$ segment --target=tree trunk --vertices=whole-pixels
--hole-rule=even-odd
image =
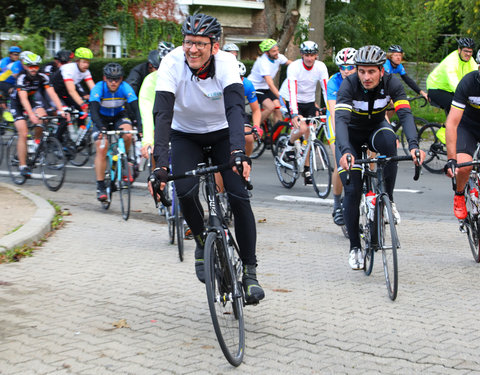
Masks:
[[[295,9],[291,10],[289,15],[286,15],[283,26],[281,35],[278,42],[279,49],[281,53],[285,53],[284,52],[294,34],[296,26],[298,22],[300,16],[299,12]]]
[[[283,9],[280,1],[276,0],[264,0],[265,6],[265,14],[267,25],[267,30],[269,37],[276,40],[278,44],[280,52],[283,54],[294,34],[300,15],[297,9],[297,0],[287,0]],[[281,14],[284,13],[283,20]]]
[[[324,34],[325,12],[325,0],[315,0],[311,2],[310,11],[310,21],[309,40],[315,41],[319,47],[319,59],[323,62],[324,48]]]

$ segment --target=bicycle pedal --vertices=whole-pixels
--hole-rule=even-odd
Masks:
[[[467,230],[465,225],[465,221],[463,220],[459,220],[459,229],[461,233],[467,233]]]

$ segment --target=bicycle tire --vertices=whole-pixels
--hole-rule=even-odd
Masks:
[[[58,139],[52,136],[48,136],[45,141],[42,142],[39,147],[41,147],[40,154],[40,161],[43,181],[47,188],[52,191],[58,191],[63,184],[65,177],[67,160],[64,154],[62,145]]]
[[[167,183],[165,191],[166,195],[166,199],[170,200],[173,204],[169,207],[165,207],[165,217],[167,222],[169,238],[169,243],[174,245],[175,239],[175,214],[177,207],[175,201],[175,194],[173,182],[169,181]]]
[[[124,220],[128,220],[130,212],[131,190],[131,183],[132,175],[130,167],[129,169],[128,161],[126,155],[122,155],[118,167],[121,171],[116,175],[121,177],[117,179],[118,184],[120,200],[121,205],[122,217]]]
[[[1,165],[3,161],[4,149],[5,148],[4,145],[3,136],[4,132],[3,125],[0,124],[0,165]]]
[[[315,139],[312,146],[309,157],[310,159],[310,171],[314,190],[319,198],[325,199],[330,194],[332,179],[332,168],[326,148],[318,139]]]
[[[184,228],[184,221],[183,216],[181,212],[177,195],[175,194],[174,198],[175,202],[175,214],[174,218],[175,224],[178,251],[178,255],[181,262],[183,262],[184,258],[184,237],[185,233]]]
[[[89,130],[85,135],[80,145],[76,146],[76,151],[74,157],[68,161],[73,165],[79,167],[84,166],[88,161],[93,153],[92,148],[91,133]]]
[[[106,164],[105,177],[104,181],[107,193],[107,200],[105,201],[101,201],[102,209],[106,210],[110,207],[112,194],[112,184],[114,184],[114,181],[112,181],[111,170],[110,165],[110,161],[107,155],[106,160]]]
[[[399,136],[402,147],[405,154],[406,155],[410,155],[410,150],[409,152],[408,143],[405,134],[403,130],[403,126],[401,126],[399,130]],[[417,134],[418,134],[419,129],[420,129],[425,125],[429,122],[428,121],[422,118],[414,116],[414,121],[416,126]]]
[[[446,145],[439,140],[436,134],[438,130],[443,126],[437,123],[428,123],[421,128],[418,134],[419,144],[420,149],[426,153],[426,157],[423,164],[424,168],[428,170],[429,172],[438,174],[443,173],[443,168],[447,161],[447,154]]]
[[[19,161],[17,153],[17,149],[18,137],[17,135],[13,135],[10,139],[7,144],[6,155],[6,161],[9,174],[13,182],[18,185],[23,185],[26,181],[26,177],[21,175],[19,169]]]
[[[475,187],[478,191],[479,187],[478,176],[472,177],[471,175],[466,186],[465,192],[465,196],[466,204],[468,212],[467,217],[465,221],[468,239],[471,251],[474,259],[476,263],[480,263],[480,243],[479,238],[480,234],[479,221],[479,215],[472,212],[475,207],[476,212],[478,212],[478,206],[474,207],[475,204],[471,201],[470,194],[471,187]]]
[[[251,159],[256,159],[260,157],[264,152],[266,147],[266,135],[267,133],[264,125],[263,122],[260,126],[260,127],[263,133],[261,137],[260,138],[254,137],[254,145],[253,150],[250,156]]]
[[[377,197],[377,223],[378,243],[379,249],[382,253],[382,259],[385,277],[385,281],[389,297],[392,301],[396,299],[398,288],[398,261],[397,257],[398,239],[395,223],[395,219],[392,212],[392,208],[390,200],[387,194],[383,194]]]
[[[365,194],[362,194],[362,197],[360,205],[360,220],[359,225],[361,244],[361,250],[364,261],[364,272],[368,277],[371,273],[373,268],[374,260],[374,252],[371,241],[372,237],[372,231],[371,233],[372,223],[368,216],[368,209]]]
[[[232,263],[229,261],[227,256],[226,239],[215,232],[210,232],[206,238],[205,247],[205,282],[208,304],[217,340],[225,357],[229,363],[236,367],[240,365],[243,359],[245,348],[245,338],[243,308],[243,296],[234,272]]]
[[[273,157],[274,157],[278,156],[278,152],[277,141],[281,135],[286,134],[290,135],[290,123],[285,121],[278,121],[274,126],[271,133],[272,145],[271,150]]]
[[[296,160],[287,162],[285,161],[280,161],[283,156],[285,147],[286,147],[289,137],[287,134],[283,134],[277,139],[278,155],[274,159],[276,173],[282,185],[287,188],[292,188],[295,184],[298,177],[298,169]]]

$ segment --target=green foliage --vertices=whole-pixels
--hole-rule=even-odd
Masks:
[[[296,26],[294,36],[294,44],[299,45],[303,42],[309,39],[309,21],[308,19],[300,18]]]
[[[138,58],[130,58],[114,59],[100,58],[96,58],[91,61],[89,69],[92,75],[94,82],[97,82],[103,79],[103,67],[108,63],[113,62],[118,63],[124,67],[125,77],[127,77],[131,69],[135,66],[139,64],[148,61],[144,58],[140,57]]]

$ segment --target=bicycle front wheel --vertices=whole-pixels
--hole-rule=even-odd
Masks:
[[[465,192],[465,196],[468,213],[467,218],[465,221],[467,233],[468,238],[473,257],[476,263],[480,263],[480,243],[479,238],[480,232],[479,223],[478,206],[474,203],[470,197],[470,191],[474,186],[477,190],[479,189],[478,178],[477,176],[473,177],[471,176],[467,184]]]
[[[401,126],[399,132],[399,136],[403,150],[405,154],[406,155],[410,155],[410,152],[408,146],[408,140],[407,142],[406,136],[403,130],[403,126]],[[418,134],[418,130],[428,123],[428,121],[422,118],[414,116],[414,120],[416,127],[417,132]]]
[[[209,308],[214,328],[218,342],[228,362],[234,366],[239,366],[243,359],[245,347],[245,339],[243,309],[243,300],[241,290],[233,270],[233,266],[227,254],[226,241],[214,232],[210,232],[206,238],[205,247],[205,283]]]
[[[43,143],[41,152],[40,153],[40,157],[43,181],[49,190],[54,191],[58,191],[62,185],[65,177],[67,160],[63,152],[63,148],[58,139],[50,135]]]
[[[327,151],[324,145],[317,139],[315,139],[311,148],[309,157],[310,159],[310,171],[313,183],[313,187],[318,197],[322,198],[326,198],[329,194],[331,187],[332,173],[332,169]]]
[[[290,136],[286,134],[282,134],[278,139],[276,145],[278,151],[278,155],[274,159],[276,171],[278,177],[282,185],[287,188],[292,188],[294,185],[298,177],[298,171],[297,164],[296,160],[290,161],[286,161],[284,157],[284,149],[286,148],[289,137]]]
[[[183,262],[184,258],[184,234],[185,236],[184,227],[184,219],[180,209],[178,198],[176,194],[175,193],[174,199],[175,213],[174,217],[175,225],[176,228],[178,253],[180,261]]]
[[[13,135],[8,142],[6,152],[6,161],[10,177],[15,184],[20,185],[24,184],[26,180],[25,176],[21,175],[19,168],[20,163],[17,152],[18,135]]]
[[[89,130],[85,135],[83,139],[80,143],[76,148],[75,155],[69,161],[72,165],[80,167],[85,165],[88,161],[93,152],[92,151],[92,146],[91,133]]]
[[[398,268],[397,257],[398,239],[395,224],[395,219],[392,212],[391,202],[390,201],[388,195],[385,194],[377,197],[377,205],[379,205],[377,209],[377,222],[378,244],[379,248],[382,252],[382,259],[384,268],[385,280],[389,296],[391,300],[395,300],[397,295],[398,287]]]
[[[426,153],[426,157],[423,165],[429,172],[439,174],[443,172],[443,168],[447,161],[447,153],[445,141],[445,128],[441,125],[437,123],[429,123],[421,128],[418,134],[419,144],[420,149]]]
[[[130,212],[131,188],[131,181],[133,181],[133,177],[130,169],[128,163],[126,155],[122,155],[121,160],[119,164],[120,172],[122,172],[118,175],[122,177],[118,180],[120,200],[121,204],[122,216],[124,220],[128,220]]]
[[[365,196],[363,193],[360,205],[360,221],[359,225],[360,233],[361,245],[361,249],[364,261],[364,272],[368,277],[371,273],[373,268],[374,260],[374,252],[371,241],[372,235],[371,231],[372,223],[368,216],[368,208]]]

